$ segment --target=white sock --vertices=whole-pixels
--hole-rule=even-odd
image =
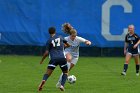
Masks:
[[[62,74],[61,72],[61,74],[58,81],[59,82],[61,83],[62,79],[63,72]]]
[[[71,63],[69,62],[67,62],[68,70],[69,71]]]

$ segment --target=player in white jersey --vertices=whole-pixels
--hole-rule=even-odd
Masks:
[[[68,29],[70,29],[65,33],[71,34],[69,36],[65,37],[65,40],[72,46],[65,49],[65,53],[67,61],[68,68],[69,72],[76,64],[79,58],[79,48],[81,43],[85,43],[87,45],[91,45],[91,42],[90,41],[78,36],[77,35],[77,31],[74,29],[73,28],[69,23],[68,26],[71,26],[67,28]],[[61,74],[57,84],[56,83],[56,87],[59,87],[62,77],[62,74]],[[71,27],[71,29],[69,28]]]
[[[67,60],[71,62],[70,70],[74,65],[76,65],[77,62],[79,57],[79,48],[81,43],[85,43],[86,45],[90,45],[91,43],[91,42],[81,37],[77,36],[76,30],[72,29],[71,32],[72,34],[69,36],[65,37],[65,40],[72,46],[70,47],[65,49],[65,52]]]

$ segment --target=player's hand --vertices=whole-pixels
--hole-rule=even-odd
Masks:
[[[126,55],[127,51],[125,49],[124,51],[124,55]]]
[[[136,43],[133,47],[134,49],[137,48],[138,45]]]
[[[87,40],[86,45],[91,45],[91,43],[92,42],[88,41]]]

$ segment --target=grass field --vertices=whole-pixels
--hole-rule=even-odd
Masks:
[[[70,74],[74,74],[77,78],[77,82],[75,84],[71,85],[67,83],[65,87],[66,91],[64,93],[138,93],[140,92],[139,87],[140,89],[140,77],[136,76],[135,73],[135,66],[133,60],[131,60],[127,74],[127,76],[121,76],[120,73],[122,71],[124,60],[124,58],[116,58],[86,57],[80,57],[78,64],[75,67],[70,73]],[[39,84],[46,69],[46,67],[48,63],[48,59],[43,63],[45,64],[40,65],[39,62],[41,58],[40,56],[2,56],[1,54],[0,59],[0,93],[38,93],[37,91],[38,85]],[[42,92],[39,93],[62,93],[60,90],[55,87],[55,83],[56,84],[58,79],[61,72],[59,68],[60,67],[57,67],[52,75],[48,80]]]

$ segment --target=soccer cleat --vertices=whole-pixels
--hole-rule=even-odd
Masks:
[[[139,73],[136,73],[136,76],[139,76]]]
[[[64,87],[62,85],[59,87],[61,91],[65,91]]]
[[[122,72],[121,75],[126,76],[126,72]]]
[[[40,84],[38,88],[38,91],[42,91],[43,87],[44,83],[45,85],[45,80],[43,80]]]
[[[56,85],[56,88],[60,88],[61,84],[59,81]]]

